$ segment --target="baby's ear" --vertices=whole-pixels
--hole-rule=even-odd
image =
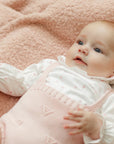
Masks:
[[[114,71],[111,77],[113,77],[113,78],[109,83],[114,90]]]
[[[109,78],[114,77],[114,72],[112,72],[111,74],[110,72]]]
[[[112,76],[114,76],[114,72],[113,71]]]
[[[114,70],[112,73],[112,76],[114,76]]]

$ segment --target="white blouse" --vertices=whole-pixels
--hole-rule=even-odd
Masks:
[[[107,90],[111,88],[109,84],[109,82],[113,80],[114,78],[93,77],[88,76],[86,72],[76,67],[68,67],[65,63],[65,57],[63,56],[59,56],[58,59],[59,64],[60,62],[60,66],[57,66],[54,70],[50,72],[46,80],[46,84],[66,95],[71,98],[75,100],[80,102],[82,105],[85,104],[90,105],[97,101]],[[57,62],[57,60],[50,59],[46,59],[44,60],[43,60],[37,64],[33,64],[23,70],[20,70],[8,64],[2,63],[0,65],[0,91],[13,96],[22,96],[32,85],[35,81],[39,79],[39,78],[48,66],[53,63]],[[96,140],[91,140],[89,137],[85,136],[84,137],[85,144],[114,144],[114,94],[112,94],[106,101],[98,112],[99,112],[104,121],[104,124],[101,130],[100,139]]]

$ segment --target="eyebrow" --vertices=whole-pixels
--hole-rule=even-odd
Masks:
[[[104,46],[106,45],[102,42],[98,40],[97,42],[96,40],[97,43],[103,46]],[[80,35],[80,37],[82,37],[86,38],[87,36],[83,34],[84,35]]]
[[[101,41],[97,40],[99,41],[96,41],[97,43],[103,46],[105,46],[105,44]],[[88,36],[84,35],[82,35],[80,36],[86,38]]]
[[[98,40],[99,41],[95,41],[99,44],[104,46],[106,45],[102,42]]]
[[[84,35],[80,35],[80,37],[85,37],[86,38],[88,36]]]

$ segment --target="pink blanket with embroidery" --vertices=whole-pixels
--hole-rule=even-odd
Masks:
[[[71,46],[79,32],[82,28],[84,26],[90,22],[98,20],[103,20],[114,21],[114,0],[93,0],[95,1],[87,0],[0,0],[0,62],[3,62],[11,64],[21,69],[23,69],[30,64],[39,62],[39,60],[46,58],[54,58],[58,55],[64,54],[67,49]],[[11,97],[4,94],[0,92],[0,115],[8,111],[18,100],[17,98]]]

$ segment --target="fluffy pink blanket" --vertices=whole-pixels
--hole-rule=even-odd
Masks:
[[[92,21],[101,20],[106,20],[114,22],[114,0],[0,0],[0,62],[10,63],[18,68],[23,69],[30,64],[39,62],[39,60],[46,58],[54,58],[58,55],[64,54],[67,49],[71,46],[79,32],[85,25]],[[8,111],[18,100],[17,98],[11,97],[0,92],[0,115]]]

